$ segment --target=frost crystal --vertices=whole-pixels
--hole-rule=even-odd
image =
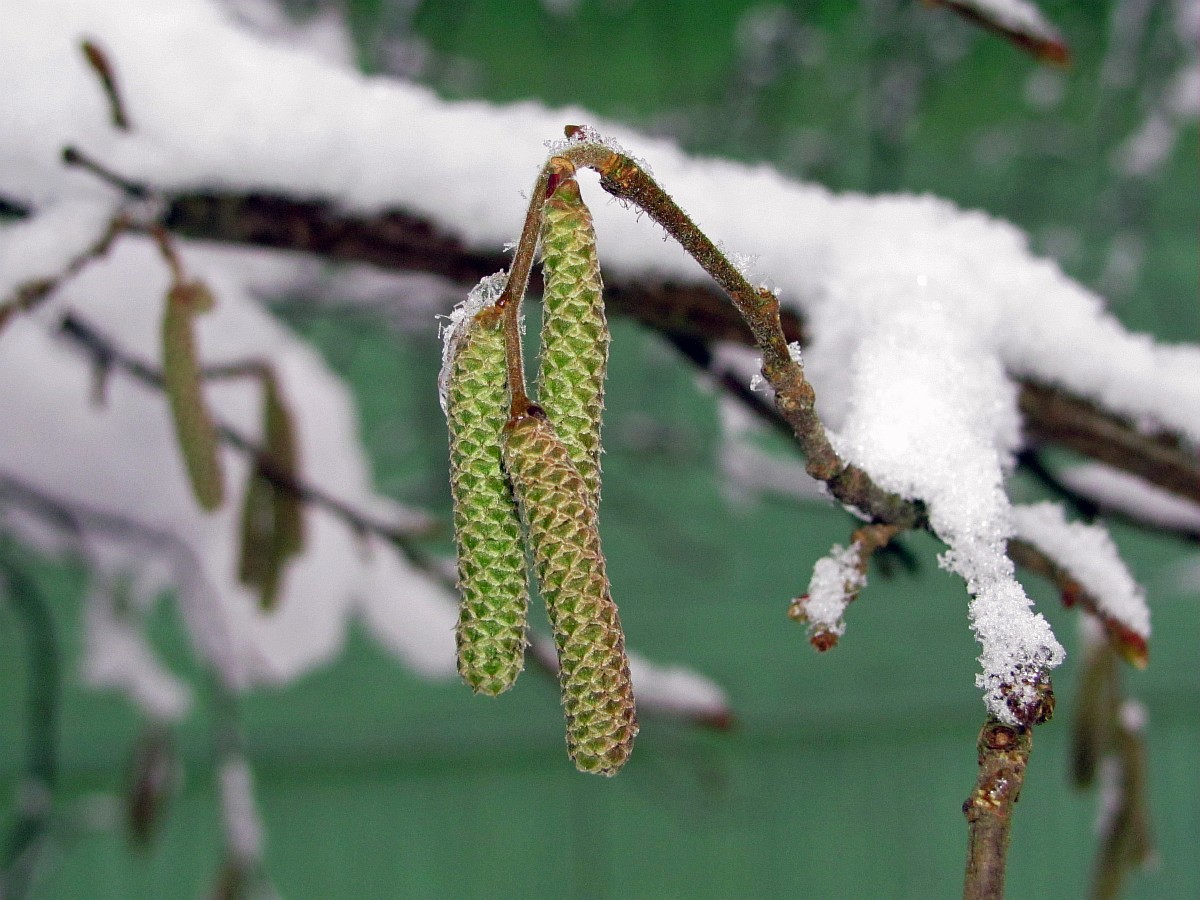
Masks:
[[[575,128],[568,137],[560,139],[543,141],[544,146],[553,154],[581,144],[593,144],[605,147],[617,154],[626,155],[626,151],[618,141],[601,133],[598,129],[590,125],[582,125]]]
[[[762,357],[757,357],[757,369],[751,377],[749,385],[751,391],[769,393],[772,389],[762,373]],[[801,344],[796,340],[788,344],[788,353],[792,361],[799,365],[803,365],[803,353]]]
[[[748,254],[730,250],[723,241],[717,241],[716,246],[719,253],[726,258],[729,262],[744,278],[749,279],[752,268],[758,260],[758,256],[754,254]]]
[[[447,396],[449,375],[457,340],[460,334],[463,322],[471,318],[484,308],[493,305],[501,295],[507,283],[508,272],[502,270],[484,278],[470,291],[466,299],[457,305],[445,318],[439,329],[439,335],[443,343],[442,364],[438,378],[439,399],[443,413],[447,411]]]
[[[614,153],[628,157],[653,178],[653,173],[649,164],[643,159],[627,152],[621,144],[614,138],[601,132],[591,125],[576,126],[568,137],[561,139],[543,141],[543,145],[553,154],[558,154],[574,146],[582,144],[592,144],[602,146]]]
[[[969,608],[972,628],[982,648],[979,660],[983,671],[976,677],[976,685],[982,690],[989,712],[1007,724],[1029,725],[1028,712],[1040,706],[1039,688],[1049,670],[1059,665],[1065,657],[1065,652],[1054,636],[1047,621],[1041,615],[1032,613],[1030,602],[1015,580],[999,581],[977,592]]]

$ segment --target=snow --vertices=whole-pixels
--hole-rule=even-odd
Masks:
[[[732,714],[725,690],[710,679],[685,666],[656,664],[637,653],[629,653],[630,675],[639,707],[644,710],[650,709],[674,713],[698,720],[719,723],[727,722]]]
[[[1133,578],[1106,529],[1101,526],[1067,521],[1062,507],[1057,504],[1045,502],[1036,504],[1015,506],[1013,510],[1016,537],[1034,546],[1065,570],[1096,600],[1098,610],[1142,638],[1150,636],[1150,615],[1144,591]]]
[[[442,340],[442,364],[438,377],[438,387],[439,399],[443,414],[447,414],[447,400],[451,367],[456,353],[457,343],[461,337],[464,323],[473,318],[482,309],[494,305],[501,295],[507,282],[507,271],[500,271],[482,279],[468,294],[467,298],[455,307],[447,317],[440,330],[440,336]]]
[[[1058,33],[1045,17],[1038,6],[1028,0],[955,0],[955,4],[978,14],[985,19],[998,25],[1006,30],[1044,40],[1059,40]]]
[[[690,667],[656,663],[635,651],[628,651],[631,678],[639,712],[655,711],[706,723],[720,725],[728,723],[733,715],[726,692],[720,685]],[[553,639],[548,635],[531,630],[529,650],[547,670],[557,671],[558,659]]]
[[[1135,520],[1168,528],[1200,534],[1200,505],[1179,497],[1128,473],[1097,463],[1089,463],[1069,467],[1057,473],[1058,477],[1067,487],[1099,505],[1102,509],[1124,514]]]
[[[94,686],[118,689],[126,693],[148,718],[159,721],[176,721],[182,718],[190,707],[192,698],[190,689],[161,663],[135,623],[119,613],[112,592],[102,591],[93,594],[86,603],[83,673],[87,682]]]
[[[1200,445],[1200,350],[1129,333],[1107,312],[1101,299],[1031,252],[1026,237],[1013,226],[932,197],[839,195],[785,178],[767,167],[689,158],[667,141],[645,138],[576,109],[442,102],[426,89],[357,74],[247,32],[220,8],[204,0],[45,0],[9,17],[0,37],[1,194],[34,208],[35,220],[2,229],[0,252],[17,265],[0,269],[1,296],[22,279],[60,267],[65,244],[80,245],[112,207],[93,177],[58,165],[61,147],[73,143],[126,176],[168,189],[224,188],[331,197],[347,209],[365,212],[398,206],[436,221],[471,247],[494,252],[519,231],[527,188],[563,125],[588,123],[652,161],[655,175],[714,240],[752,251],[788,306],[804,313],[814,336],[804,360],[838,450],[886,487],[927,504],[933,529],[950,547],[942,560],[968,583],[989,708],[1004,718],[1003,690],[1062,659],[1062,650],[1017,583],[1003,549],[1013,525],[1004,483],[1020,440],[1014,377],[1027,376],[1068,390],[1152,428],[1169,428]],[[267,679],[288,677],[335,651],[362,572],[353,539],[322,513],[312,513],[312,549],[291,569],[279,613],[263,618],[232,579],[231,510],[205,518],[192,507],[170,444],[162,401],[134,385],[115,383],[109,410],[88,409],[82,364],[32,322],[17,322],[0,339],[0,419],[22,424],[0,464],[50,487],[173,526],[196,547],[215,585],[246,671]],[[319,364],[253,307],[233,280],[219,286],[223,310],[198,322],[201,350],[213,362],[264,353],[282,367],[300,411],[306,473],[355,497],[371,495],[344,396]],[[67,292],[70,301],[149,358],[161,279],[147,249],[129,244]],[[606,268],[627,278],[702,280],[700,269],[651,222],[601,198],[592,176],[584,175]],[[85,35],[109,51],[135,129],[123,134],[109,126],[105,100],[77,47]],[[214,408],[241,428],[254,429],[254,392],[231,383],[210,390]],[[1041,27],[1035,8],[1012,0],[977,0],[975,6],[1023,28]],[[119,452],[134,445],[167,462],[159,472],[134,472]],[[398,598],[408,583],[428,587],[393,554]],[[235,483],[245,477],[245,464],[230,456],[224,461]]]
[[[815,564],[806,596],[801,600],[810,635],[822,634],[839,637],[845,632],[844,612],[849,603],[866,582],[861,566],[860,548],[853,544],[847,548],[836,544],[827,556],[822,558]]]
[[[727,498],[735,503],[755,499],[762,496],[774,496],[827,505],[831,502],[824,484],[808,475],[801,457],[793,451],[787,454],[770,452],[756,443],[763,430],[760,421],[738,400],[722,394],[718,400],[718,411],[721,428],[721,439],[718,454],[723,490]]]
[[[217,773],[221,813],[225,839],[229,850],[240,863],[252,863],[261,860],[263,847],[263,828],[254,797],[253,774],[247,760],[242,755],[234,754],[223,760]]]

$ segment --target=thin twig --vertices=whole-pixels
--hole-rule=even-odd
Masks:
[[[545,200],[557,182],[560,168],[553,159],[540,170],[531,195],[524,222],[503,292],[496,302],[496,307],[503,311],[503,324],[505,339],[507,380],[510,396],[510,416],[516,417],[524,414],[530,405],[524,371],[520,326],[521,305],[526,294],[534,261],[539,244]],[[575,167],[566,162],[573,172]]]
[[[927,5],[945,7],[974,25],[1003,38],[1040,61],[1058,66],[1069,66],[1071,59],[1070,49],[1059,34],[1052,32],[1042,33],[1013,24],[1004,17],[991,12],[989,5],[978,2],[965,2],[961,0],[924,0]]]
[[[662,226],[714,279],[741,314],[763,356],[762,373],[775,392],[775,405],[804,451],[808,474],[826,483],[833,495],[845,506],[859,510],[875,520],[912,528],[923,524],[925,517],[922,505],[904,499],[877,486],[864,470],[844,462],[833,448],[815,409],[815,393],[805,376],[802,366],[794,359],[782,327],[778,297],[766,287],[753,287],[739,270],[635,160],[600,145],[582,144],[562,150],[562,154],[577,164],[593,168],[601,175],[601,186],[613,196],[631,202]]]
[[[1008,556],[1019,566],[1052,582],[1059,591],[1065,605],[1079,607],[1096,618],[1103,626],[1112,645],[1123,658],[1138,669],[1144,669],[1148,664],[1149,649],[1146,639],[1104,611],[1095,597],[1068,571],[1032,544],[1018,539],[1008,541]]]
[[[843,609],[856,600],[867,584],[867,575],[870,563],[875,554],[885,549],[904,528],[898,525],[883,523],[875,523],[861,526],[853,532],[849,549],[853,567],[851,571],[838,571],[845,577],[835,588],[841,601]],[[838,613],[835,622],[833,616],[813,615],[810,603],[810,595],[806,593],[792,601],[788,613],[789,617],[795,621],[808,623],[809,642],[817,651],[824,652],[836,646],[844,626],[841,617],[843,613]],[[834,552],[845,552],[838,546]],[[822,597],[822,602],[827,602],[830,597]],[[814,583],[818,579],[814,573]]]
[[[1045,488],[1061,501],[1078,517],[1091,523],[1101,511],[1098,504],[1066,485],[1043,460],[1040,452],[1032,447],[1018,453],[1017,462],[1021,469],[1031,475]]]
[[[80,149],[72,145],[68,145],[61,150],[61,160],[64,165],[83,169],[123,193],[130,199],[143,200],[157,196],[157,192],[147,186],[125,178],[93,158]]]
[[[191,546],[171,531],[154,527],[128,517],[49,494],[44,490],[0,471],[0,505],[9,504],[20,508],[71,538],[71,550],[90,568],[98,564],[87,539],[94,535],[119,541],[137,553],[168,560],[185,620],[194,634],[205,634],[202,648],[213,669],[228,677],[233,670],[233,640],[224,616],[220,612],[215,589]]]
[[[109,103],[111,120],[114,127],[123,131],[129,131],[131,126],[117,84],[115,72],[110,55],[91,39],[85,39],[81,44],[81,49],[87,62],[97,77]]]
[[[96,240],[68,262],[60,272],[50,277],[35,279],[18,285],[11,295],[0,303],[0,330],[17,313],[28,312],[47,300],[60,286],[77,275],[91,262],[106,255],[118,237],[131,228],[131,221],[121,212],[112,218]]]
[[[1032,729],[1020,726],[1009,726],[990,716],[980,731],[978,742],[978,760],[979,772],[975,788],[963,805],[963,811],[968,821],[968,850],[963,900],[1003,900],[1006,857],[1010,839],[1013,808],[1019,797],[1032,745]]]
[[[1165,433],[1145,434],[1129,421],[1100,409],[1094,404],[1037,382],[1023,381],[1019,402],[1029,436],[1035,440],[1048,441],[1068,447],[1098,461],[1138,476],[1181,497],[1200,504],[1200,459],[1181,437]]]

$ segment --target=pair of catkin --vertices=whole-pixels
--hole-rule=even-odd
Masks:
[[[447,353],[446,407],[451,436],[451,476],[462,601],[457,637],[460,673],[476,692],[497,694],[509,689],[523,666],[527,598],[524,547],[529,546],[555,637],[569,753],[579,770],[612,775],[623,765],[631,750],[637,724],[623,633],[606,574],[597,523],[600,488],[600,425],[609,339],[591,219],[571,170],[557,179],[543,210],[542,249],[545,290],[538,391],[539,405],[510,404],[503,311],[487,302],[463,312]]]

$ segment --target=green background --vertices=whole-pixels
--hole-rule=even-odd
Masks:
[[[602,528],[612,582],[632,648],[657,661],[689,664],[727,688],[737,721],[721,732],[646,713],[633,760],[611,781],[576,774],[565,757],[556,685],[534,669],[503,699],[474,698],[461,684],[419,681],[357,631],[338,662],[287,687],[246,696],[240,707],[267,832],[267,870],[283,897],[951,897],[959,895],[966,837],[960,806],[974,781],[974,740],[984,712],[973,684],[977,648],[967,628],[963,585],[936,569],[934,540],[906,537],[921,572],[873,581],[848,614],[849,631],[837,650],[819,657],[785,616],[788,599],[805,587],[813,562],[848,536],[852,521],[840,511],[779,501],[731,502],[716,475],[715,401],[667,346],[627,322],[616,322],[610,380]],[[1036,64],[996,38],[977,35],[920,3],[792,3],[808,44],[754,83],[734,35],[750,3],[582,2],[573,18],[549,14],[539,2],[450,2],[398,5],[361,0],[348,7],[366,69],[387,69],[397,41],[422,39],[428,60],[420,76],[447,95],[574,103],[677,137],[693,151],[775,161],[785,169],[845,189],[932,191],[1015,220],[1082,281],[1100,284],[1109,240],[1120,230],[1145,240],[1141,276],[1112,302],[1127,324],[1171,340],[1200,340],[1194,122],[1159,177],[1137,182],[1116,177],[1108,163],[1115,145],[1144,118],[1154,82],[1171,66],[1168,10],[1156,11],[1143,49],[1144,79],[1121,91],[1096,86],[1107,26],[1107,4],[1043,2],[1077,54],[1056,109],[1034,109],[1023,99]],[[152,851],[132,854],[114,814],[138,720],[124,700],[80,688],[70,661],[78,658],[83,574],[70,567],[38,567],[69,663],[61,720],[57,839],[35,897],[200,897],[210,888],[221,857],[205,703],[177,733],[187,777]],[[1128,897],[1200,896],[1200,704],[1200,607],[1170,576],[1194,546],[1117,527],[1113,533],[1153,599],[1152,665],[1124,682],[1149,710],[1150,793],[1160,865],[1130,880]],[[432,384],[440,353],[433,332],[394,332],[369,316],[283,305],[287,317],[355,388],[380,488],[398,499],[448,514],[443,427]],[[1056,677],[1060,713],[1038,732],[1010,852],[1010,897],[1085,897],[1097,800],[1068,786],[1068,734],[1075,686],[1075,618],[1042,583],[1028,585],[1071,655]],[[10,796],[23,760],[24,643],[8,608],[0,613],[0,788]],[[917,112],[896,137],[870,126],[881,77],[899,59],[924,79]],[[153,635],[171,663],[203,684],[168,603],[155,616]],[[1016,150],[989,164],[977,148],[999,139]],[[948,62],[935,49],[955,40],[966,49]]]

